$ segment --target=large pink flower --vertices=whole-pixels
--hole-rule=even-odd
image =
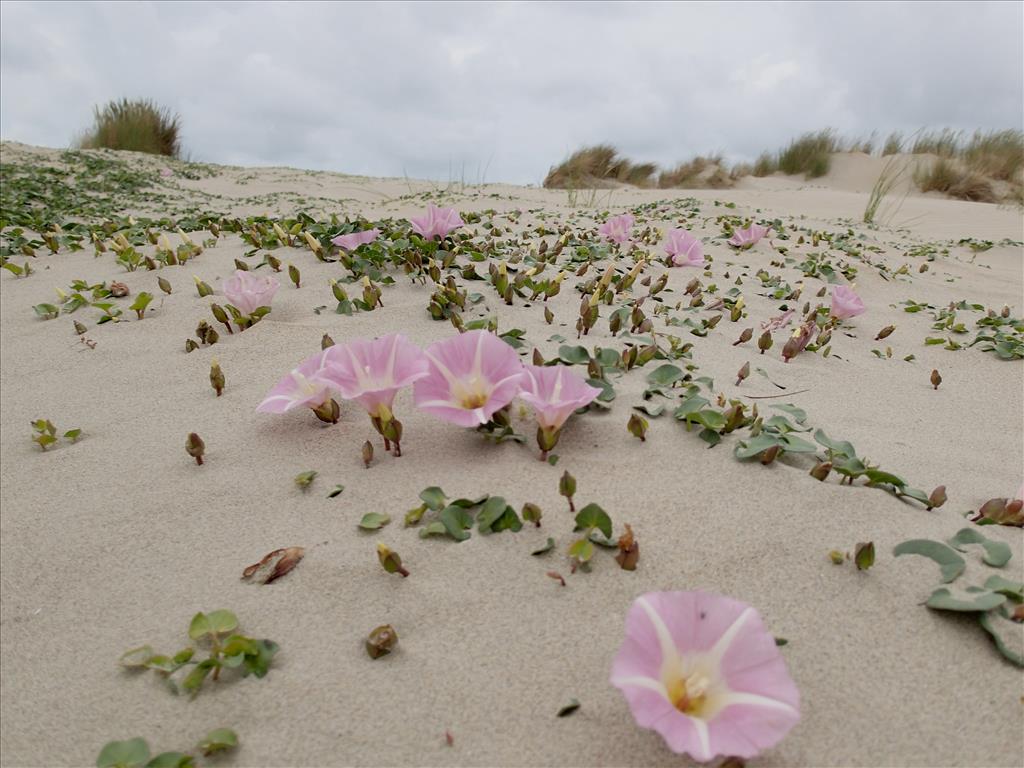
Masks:
[[[609,218],[606,222],[599,227],[599,234],[612,241],[622,244],[630,241],[630,231],[634,224],[635,218],[630,214],[624,214]]]
[[[259,277],[250,271],[242,270],[236,270],[233,276],[223,281],[222,290],[230,304],[246,315],[252,314],[257,308],[270,306],[274,296],[280,285],[277,279],[271,276]]]
[[[590,385],[564,365],[544,366],[527,365],[522,367],[524,374],[521,382],[520,399],[532,406],[539,424],[543,429],[558,430],[574,411],[589,404],[600,394],[601,390]]]
[[[831,315],[839,320],[851,318],[861,314],[865,311],[865,305],[858,295],[849,287],[840,285],[835,287],[832,292],[831,311]]]
[[[769,228],[756,224],[751,224],[748,228],[735,230],[733,236],[728,240],[728,244],[740,249],[747,249],[753,246],[763,237],[767,234]]]
[[[368,244],[376,240],[380,233],[378,229],[374,228],[369,230],[333,237],[331,242],[337,246],[347,251],[355,250],[359,245]]]
[[[424,351],[429,365],[429,375],[414,383],[414,396],[417,407],[440,418],[465,427],[473,427],[487,423],[494,413],[511,402],[519,391],[523,367],[515,351],[495,334],[481,330],[474,330],[433,344]]]
[[[436,236],[443,239],[449,232],[465,225],[457,211],[453,208],[439,208],[429,204],[427,213],[420,217],[410,217],[412,229],[423,237],[429,239]]]
[[[668,231],[664,245],[664,249],[671,259],[672,266],[688,266],[701,267],[705,265],[702,245],[700,241],[684,228],[676,228]]]
[[[779,742],[799,719],[799,693],[773,640],[754,607],[724,596],[696,592],[649,592],[633,602],[626,619],[626,638],[612,665],[611,682],[624,693],[638,725],[658,731],[673,752],[688,754],[700,761],[708,761],[719,755],[748,759]]]
[[[359,402],[371,416],[386,420],[390,418],[395,393],[428,374],[428,365],[422,351],[401,334],[391,334],[372,341],[358,339],[342,345],[331,346],[326,351],[326,371],[322,374],[340,393],[343,398]]]
[[[276,384],[257,408],[257,412],[276,413],[283,413],[299,406],[306,406],[314,409],[324,404],[331,396],[331,385],[324,375],[328,357],[326,349],[304,360],[300,365],[285,376]]]

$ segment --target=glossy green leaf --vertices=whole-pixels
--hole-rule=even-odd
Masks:
[[[191,768],[195,765],[194,760],[191,755],[179,752],[165,752],[156,756],[146,764],[145,768]]]
[[[1024,582],[1015,582],[1004,578],[998,575],[993,575],[988,578],[984,584],[985,588],[1004,595],[1017,603],[1024,602]]]
[[[661,365],[649,373],[647,377],[647,382],[653,386],[658,387],[668,387],[685,377],[685,372],[677,366],[667,363]]]
[[[444,523],[437,521],[433,521],[421,529],[419,533],[420,538],[425,538],[437,535],[443,536],[448,534],[448,531]]]
[[[204,756],[209,756],[213,754],[235,748],[238,744],[238,736],[234,730],[226,728],[222,728],[213,730],[202,740],[198,746]]]
[[[499,496],[490,496],[477,514],[477,528],[480,533],[490,533],[492,525],[504,514],[507,506],[506,500]]]
[[[592,558],[594,551],[594,545],[587,539],[581,539],[574,542],[570,547],[568,551],[569,556],[575,558],[582,563],[588,562]]]
[[[209,633],[211,629],[206,613],[198,612],[193,618],[190,625],[188,635],[193,640],[197,640]]]
[[[440,511],[445,507],[446,497],[442,489],[436,486],[432,486],[425,489],[419,494],[419,498],[433,511]]]
[[[377,530],[386,525],[390,522],[391,518],[387,515],[379,513],[368,513],[363,516],[358,524],[358,527],[365,530]]]
[[[587,365],[591,359],[589,353],[583,346],[570,346],[564,345],[559,348],[559,358],[565,363],[569,365]]]
[[[466,511],[461,507],[454,505],[449,505],[442,510],[439,516],[439,520],[444,526],[450,536],[460,542],[470,538],[470,534],[467,530],[472,527],[473,523],[472,519]]]
[[[212,611],[207,615],[210,631],[217,634],[224,634],[234,631],[238,625],[238,621],[236,616],[233,612],[223,609]]]
[[[902,542],[894,548],[893,553],[896,557],[907,554],[914,554],[930,558],[940,566],[942,581],[946,583],[950,583],[963,573],[966,568],[966,562],[955,550],[943,543],[924,539],[915,539]]]
[[[602,532],[606,538],[611,538],[612,534],[612,521],[605,511],[598,504],[590,503],[581,509],[577,514],[575,518],[576,527],[573,530],[580,531],[596,528]]]

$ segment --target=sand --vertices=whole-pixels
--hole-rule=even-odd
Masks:
[[[225,169],[215,177],[181,183],[241,215],[269,210],[243,198],[287,191],[331,199],[339,216],[410,216],[439,200],[465,211],[495,210],[494,223],[519,234],[539,213],[590,228],[595,213],[690,195],[700,201],[699,235],[718,235],[717,214],[779,217],[786,225],[854,232],[882,250],[870,258],[911,272],[889,282],[859,260],[856,285],[869,310],[834,339],[832,357],[806,353],[784,365],[777,346],[761,357],[752,343],[730,346],[741,330],[777,314],[778,302],[761,295],[753,275],[762,266],[796,284],[799,272],[769,265],[780,257],[766,241],[738,255],[717,239],[706,246],[720,286],[742,274],[749,316],[734,325],[726,318],[704,339],[668,328],[694,344],[693,361],[727,397],[781,393],[757,373],[735,388],[734,374],[746,360],[796,395],[759,403],[792,403],[808,411],[808,420],[921,489],[946,484],[950,502],[931,512],[876,489],[815,482],[801,460],[764,467],[735,460],[730,439],[712,450],[668,415],[654,420],[642,445],[624,427],[650,367],[616,379],[612,409],[574,417],[561,440],[557,467],[538,461],[533,445],[500,444],[417,413],[405,392],[395,406],[406,427],[402,459],[379,454],[370,470],[361,465],[359,447],[374,434],[362,410],[345,404],[340,424],[323,428],[305,411],[277,417],[253,412],[273,382],[331,335],[336,342],[399,330],[423,346],[454,331],[425,314],[429,290],[398,275],[377,312],[337,316],[327,281],[342,271],[297,248],[275,252],[302,269],[302,289],[283,283],[269,316],[252,329],[186,355],[182,347],[211,300],[196,297],[192,273],[217,287],[248,247],[231,234],[186,267],[163,269],[174,293],[160,295],[152,272],[125,273],[108,253],[40,255],[28,280],[0,274],[2,637],[0,760],[4,766],[91,765],[105,741],[143,735],[156,751],[187,748],[215,726],[236,729],[242,747],[219,764],[241,766],[428,765],[688,765],[653,732],[637,729],[624,699],[607,681],[630,601],[647,590],[700,588],[733,596],[756,606],[775,635],[802,697],[802,720],[783,742],[753,763],[760,766],[1022,765],[1022,678],[974,621],[927,610],[922,604],[938,581],[936,565],[919,557],[893,558],[892,547],[907,538],[947,538],[965,525],[963,515],[991,497],[1012,495],[1022,480],[1022,366],[972,348],[954,352],[922,344],[931,331],[929,313],[905,314],[898,303],[910,298],[940,306],[963,299],[1022,312],[1021,245],[1000,245],[976,255],[954,243],[962,237],[1022,240],[1019,209],[910,196],[886,227],[858,226],[867,193],[772,178],[727,191],[616,191],[599,193],[596,207],[571,207],[567,193],[497,185],[436,192],[431,184],[268,169]],[[185,646],[192,614],[220,608],[236,611],[244,631],[282,646],[268,677],[208,684],[195,700],[170,695],[154,676],[119,669],[119,654],[143,643],[171,653]],[[454,541],[422,540],[400,518],[432,484],[454,495],[501,494],[517,507],[533,501],[544,509],[543,528]],[[570,574],[566,555],[574,522],[556,488],[563,469],[578,478],[578,502],[599,502],[619,529],[628,521],[642,546],[639,569],[625,573],[601,550],[590,573]],[[144,320],[96,326],[97,309],[41,322],[30,309],[75,279],[116,280],[159,296]],[[569,289],[550,301],[556,324],[546,326],[540,305],[506,307],[483,282],[471,284],[487,298],[466,319],[491,313],[551,358],[562,334],[573,344],[577,294]],[[291,574],[267,587],[241,582],[242,569],[276,547],[306,546],[307,556]],[[84,430],[84,439],[42,453],[29,438],[36,417]],[[831,565],[827,552],[872,540],[879,554],[871,571]],[[368,630],[387,621],[401,636],[397,652],[372,662],[361,647]],[[1015,556],[1003,576],[1022,577],[1022,531],[992,526],[984,533],[1009,544]],[[412,576],[385,575],[375,560],[377,541],[399,550]],[[921,275],[907,247],[934,240],[950,248]],[[377,533],[362,533],[355,525],[366,512],[388,513],[395,521]],[[206,464],[198,468],[182,448],[190,430],[207,442]],[[671,269],[668,299],[674,305],[695,270]],[[206,378],[214,356],[226,374],[227,390],[217,399]],[[612,345],[605,312],[585,344]],[[305,493],[291,479],[305,469],[320,473]],[[91,350],[73,334],[71,318],[87,323]],[[541,558],[529,556],[550,535],[559,550]],[[554,716],[573,697],[583,705],[572,717]],[[679,214],[654,215],[656,226],[671,227]],[[882,343],[873,335],[889,323],[898,330]],[[551,569],[566,575],[564,589],[544,574]],[[943,375],[937,392],[927,381],[933,367]],[[988,574],[972,554],[969,575]],[[805,299],[824,283],[807,278]],[[791,256],[813,251],[792,241]],[[871,354],[890,345],[892,360]]]

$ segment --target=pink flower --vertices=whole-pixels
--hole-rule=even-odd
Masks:
[[[839,320],[851,318],[861,314],[865,311],[865,306],[859,296],[849,287],[840,285],[835,287],[832,292],[831,311],[831,315]]]
[[[232,305],[244,314],[251,314],[260,307],[269,307],[276,292],[280,285],[277,279],[271,276],[258,277],[250,271],[236,270],[233,276],[222,283],[222,291]]]
[[[673,752],[686,753],[703,763],[719,755],[748,759],[779,742],[799,719],[799,693],[773,640],[755,608],[725,596],[696,592],[650,592],[635,600],[626,618],[626,638],[612,665],[611,683],[624,693],[638,726],[657,730]]]
[[[622,244],[630,241],[630,231],[634,224],[634,217],[629,214],[623,214],[609,219],[599,227],[599,234],[612,241]]]
[[[525,365],[523,369],[523,377],[519,397],[534,408],[537,420],[541,428],[559,430],[574,411],[585,406],[595,399],[603,391],[588,384],[565,365],[545,366]]]
[[[1018,490],[1016,494],[1013,498],[1015,499],[1024,500],[1024,482]]]
[[[423,237],[429,239],[435,236],[443,239],[449,232],[465,225],[459,214],[454,208],[439,208],[429,204],[426,216],[410,218],[412,229]]]
[[[161,177],[167,178],[173,176],[173,171],[169,168],[165,167],[160,170]]]
[[[343,345],[329,347],[325,352],[327,369],[323,375],[340,393],[342,397],[360,403],[372,417],[389,420],[394,398],[397,391],[428,375],[428,365],[422,351],[401,334],[391,334],[372,341],[358,339]]]
[[[378,229],[374,228],[369,230],[333,237],[331,242],[337,246],[347,251],[355,250],[359,245],[368,244],[376,240],[380,233]]]
[[[257,412],[274,413],[283,413],[299,406],[305,406],[315,409],[327,402],[331,394],[330,383],[324,376],[328,357],[326,349],[308,358],[278,382],[257,408]]]
[[[435,343],[425,350],[429,365],[429,375],[414,383],[414,396],[417,407],[440,418],[465,427],[475,427],[486,423],[494,413],[511,402],[519,391],[523,366],[514,350],[493,333],[481,330],[475,330]]]
[[[741,249],[747,249],[753,246],[763,237],[767,234],[769,228],[756,224],[751,224],[748,228],[735,230],[733,236],[726,242],[735,247]]]
[[[701,267],[705,265],[705,261],[701,242],[684,228],[676,228],[668,231],[664,245],[665,252],[670,256],[672,266],[688,266]]]

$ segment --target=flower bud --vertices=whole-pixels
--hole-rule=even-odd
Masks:
[[[868,570],[874,564],[875,558],[875,550],[873,542],[868,542],[864,543],[857,543],[854,554],[854,561],[858,570]]]
[[[941,507],[947,500],[946,490],[944,485],[940,485],[933,490],[928,499],[928,509],[931,509]]]
[[[542,511],[540,507],[533,503],[525,503],[522,508],[521,515],[523,520],[527,522],[532,522],[537,527],[541,526]]]
[[[210,378],[210,382],[218,397],[220,397],[225,386],[225,377],[216,359],[211,360]]]
[[[568,471],[564,471],[559,482],[559,494],[567,498],[569,502],[570,510],[574,512],[575,508],[573,502],[573,497],[575,494],[577,485],[576,480]]]
[[[876,341],[884,339],[891,335],[895,329],[895,325],[888,325],[879,331],[875,338]]]
[[[311,250],[319,257],[322,253],[323,249],[320,243],[316,239],[311,236],[309,232],[303,231],[302,235]]]
[[[639,546],[635,539],[631,526],[628,523],[624,525],[625,531],[619,538],[617,543],[618,551],[615,557],[617,562],[623,570],[635,571],[639,556]]]
[[[409,571],[403,567],[400,556],[382,543],[377,543],[377,553],[379,562],[386,572],[391,574],[398,573],[405,577],[409,576]]]
[[[297,267],[292,264],[288,264],[288,272],[290,280],[293,282],[296,288],[300,288],[300,273]]]
[[[369,468],[374,456],[374,449],[372,443],[369,441],[365,441],[361,450],[362,459],[366,468]]]
[[[758,340],[758,347],[761,354],[772,347],[773,341],[770,331],[765,330],[760,336]]]
[[[630,433],[642,441],[645,441],[646,432],[649,426],[649,422],[637,413],[631,414],[627,424],[627,428]]]
[[[280,272],[282,264],[280,260],[276,257],[271,254],[267,254],[265,258],[266,263],[270,266],[272,270],[276,272]]]
[[[733,342],[733,347],[748,341],[752,338],[753,332],[753,328],[747,328],[742,331],[737,341]]]
[[[218,303],[212,303],[210,306],[211,312],[217,321],[225,325],[230,332],[230,322],[226,311]]]
[[[75,333],[80,336],[86,334],[88,328],[78,321],[73,321],[74,325]]]
[[[809,472],[811,476],[820,481],[823,481],[827,478],[831,471],[833,466],[831,462],[825,461],[816,464]]]
[[[365,642],[365,647],[368,654],[371,658],[376,659],[391,652],[398,641],[398,637],[396,632],[392,626],[387,624],[379,626],[372,630]]]
[[[166,294],[172,294],[172,287],[168,280],[162,277],[158,277],[158,285],[162,291]]]
[[[546,323],[550,325],[554,319],[554,315],[552,311],[551,311],[549,307],[545,306],[544,309],[544,318]]]
[[[249,267],[247,263],[241,260],[236,258],[234,261],[235,269],[243,271],[250,271]]]
[[[196,276],[193,277],[196,285],[199,297],[204,297],[210,295],[212,295],[213,291],[211,287]]]
[[[829,557],[831,561],[834,565],[841,565],[844,561],[844,557],[843,553],[837,550],[831,550],[829,553]]]
[[[337,424],[340,414],[340,408],[338,404],[333,398],[330,398],[318,407],[312,409],[316,417],[323,422],[333,424]]]
[[[737,377],[736,386],[737,386],[744,380],[749,376],[750,370],[749,360],[741,367],[737,373]]]
[[[936,391],[943,380],[937,369],[933,369],[930,376],[930,381]]]
[[[186,452],[196,460],[197,465],[202,465],[205,451],[205,445],[201,438],[195,433],[189,433],[186,443]]]
[[[190,338],[187,338],[185,344],[185,352],[189,353],[193,351],[198,348],[198,344]]]
[[[340,302],[347,300],[348,296],[344,289],[337,281],[332,279],[330,282],[333,294],[336,300]]]
[[[760,453],[760,462],[766,466],[772,463],[777,457],[780,451],[780,445],[773,445]]]

